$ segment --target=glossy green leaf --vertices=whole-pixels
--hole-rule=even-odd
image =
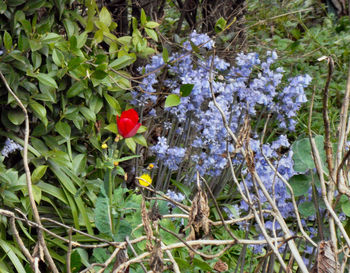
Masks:
[[[18,125],[22,124],[25,119],[25,115],[22,110],[18,109],[16,110],[10,110],[7,114],[8,118],[14,125]]]
[[[61,51],[57,49],[53,49],[52,56],[52,58],[54,62],[58,67],[62,67],[64,63],[64,56]]]
[[[176,106],[180,104],[180,98],[179,96],[175,94],[171,94],[170,96],[169,94],[165,101],[165,108]]]
[[[68,89],[67,94],[67,98],[70,98],[74,97],[78,95],[86,89],[87,89],[87,87],[85,81],[77,81]]]
[[[94,112],[90,109],[84,106],[81,106],[79,109],[83,116],[89,121],[95,122],[96,120],[96,116]]]
[[[180,86],[180,93],[182,97],[186,97],[189,96],[193,89],[194,85],[195,84],[184,84]]]
[[[104,97],[106,100],[109,106],[114,110],[113,113],[113,114],[117,114],[120,115],[121,113],[121,108],[118,101],[113,97],[106,93],[104,93]]]
[[[33,171],[32,176],[32,183],[37,183],[45,174],[48,166],[46,165],[42,165],[40,166],[39,166]]]
[[[341,208],[343,212],[346,216],[350,217],[350,202],[349,200],[345,200],[347,201],[341,203]]]
[[[46,126],[48,125],[48,121],[46,115],[46,110],[44,106],[43,106],[39,103],[33,100],[30,100],[29,105],[30,107],[34,112],[37,116],[44,124]]]
[[[116,70],[121,69],[131,64],[136,60],[136,56],[134,55],[125,55],[115,60],[111,63],[110,62],[109,66]]]
[[[7,51],[10,51],[12,47],[12,38],[10,34],[5,30],[3,37],[3,42],[5,47]]]
[[[87,162],[87,158],[85,154],[79,154],[75,156],[72,163],[74,173],[77,175],[79,175],[84,172]]]
[[[67,140],[70,138],[71,130],[70,126],[65,122],[64,122],[61,121],[57,122],[55,126],[55,130],[64,138]]]
[[[147,22],[147,17],[143,8],[141,8],[141,14],[140,18],[141,22],[141,26],[144,26]]]
[[[56,81],[50,76],[47,74],[41,73],[37,73],[39,74],[35,74],[35,76],[39,81],[41,83],[50,87],[57,88],[58,88]]]

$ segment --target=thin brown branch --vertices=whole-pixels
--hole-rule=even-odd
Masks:
[[[323,94],[323,117],[325,132],[325,136],[324,147],[326,154],[326,158],[329,171],[330,175],[333,171],[333,154],[331,142],[330,137],[330,124],[328,112],[328,107],[329,87],[330,83],[334,69],[334,63],[333,59],[329,56],[328,58],[327,56],[328,64],[328,75]]]
[[[72,245],[72,229],[71,227],[68,231],[68,235],[69,241],[67,254],[66,259],[66,265],[67,273],[71,273],[71,261]]]
[[[23,162],[26,176],[26,180],[29,199],[31,208],[35,222],[41,227],[41,223],[39,213],[35,202],[32,185],[31,177],[31,173],[29,167],[28,158],[28,154],[29,132],[30,130],[28,113],[26,108],[18,97],[12,90],[2,72],[0,70],[0,76],[2,80],[10,94],[14,97],[16,101],[19,105],[23,112],[25,116],[25,134],[24,138],[23,157]],[[51,270],[55,273],[59,273],[59,272],[48,249],[41,229],[38,229],[38,237],[40,245],[43,249],[45,256]]]

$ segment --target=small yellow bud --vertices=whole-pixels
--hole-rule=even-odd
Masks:
[[[101,146],[102,149],[107,149],[108,147],[109,146],[105,143],[104,142]]]
[[[118,134],[117,134],[114,140],[115,142],[119,142],[119,141],[121,138],[122,137]]]
[[[147,168],[148,169],[150,170],[154,168],[154,164],[152,163],[150,163]]]
[[[128,177],[127,173],[125,173],[124,176],[124,180],[127,181]]]
[[[118,161],[114,161],[113,163],[115,167],[119,165],[119,162]]]
[[[139,184],[146,187],[152,184],[152,179],[149,174],[143,174],[139,177],[137,177]]]

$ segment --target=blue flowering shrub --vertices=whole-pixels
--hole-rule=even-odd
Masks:
[[[177,171],[185,168],[210,177],[217,177],[222,176],[228,165],[227,151],[231,153],[235,150],[235,145],[229,139],[219,112],[211,99],[211,95],[209,79],[212,65],[214,78],[212,86],[217,102],[224,111],[232,131],[238,133],[247,114],[253,120],[258,120],[262,116],[273,115],[274,119],[280,130],[295,130],[295,117],[299,108],[307,100],[303,90],[312,81],[308,75],[302,75],[288,79],[283,85],[283,68],[271,68],[277,57],[276,52],[267,52],[267,59],[262,61],[256,53],[239,53],[233,66],[224,60],[210,54],[215,43],[205,34],[199,34],[195,32],[190,35],[190,41],[184,42],[182,52],[174,53],[166,65],[161,55],[157,55],[152,58],[152,62],[145,67],[143,72],[149,75],[143,79],[141,87],[145,92],[134,92],[134,103],[141,104],[155,104],[158,98],[156,94],[159,84],[171,93],[180,95],[181,102],[178,106],[164,108],[164,115],[169,118],[164,122],[163,131],[159,137],[157,144],[149,149],[156,155],[159,174],[164,167],[171,171]],[[268,157],[276,157],[278,148],[290,146],[285,135],[281,135],[272,145],[263,145]],[[291,169],[284,172],[287,179],[293,175],[291,154],[282,156],[283,163],[280,168]],[[181,96],[180,92],[181,86],[187,84],[193,84],[193,89],[189,96]],[[254,153],[259,149],[258,134],[254,133]],[[190,171],[184,179],[188,184],[193,178]],[[165,68],[168,74],[162,82],[158,79],[163,76]],[[200,47],[201,55],[196,53],[192,47]],[[234,164],[239,166],[241,159],[234,159]]]
[[[239,53],[233,65],[213,54],[214,41],[206,35],[193,32],[189,40],[184,42],[182,50],[171,55],[166,63],[161,55],[152,56],[152,62],[139,70],[145,74],[139,89],[143,92],[133,91],[134,103],[153,108],[149,115],[155,122],[160,122],[160,116],[164,117],[162,121],[162,132],[158,134],[157,142],[150,149],[150,153],[154,155],[157,167],[153,173],[156,188],[166,191],[171,180],[176,186],[180,182],[190,187],[194,186],[196,172],[208,179],[214,193],[217,197],[228,184],[231,190],[235,188],[229,169],[229,159],[244,181],[240,182],[243,189],[245,183],[253,202],[260,205],[263,209],[273,210],[262,191],[255,185],[243,155],[239,151],[239,144],[230,139],[219,111],[212,99],[212,91],[217,103],[224,113],[230,129],[237,135],[242,135],[246,118],[250,120],[253,128],[249,135],[249,146],[254,156],[254,168],[269,193],[273,198],[283,218],[292,220],[296,217],[290,194],[285,182],[298,173],[294,169],[293,152],[290,146],[286,133],[295,129],[297,112],[307,100],[304,91],[309,85],[312,79],[308,74],[285,79],[283,68],[274,65],[278,57],[274,51],[268,51],[265,58],[260,58],[257,53]],[[157,107],[160,100],[159,89],[180,97],[180,103],[172,107]],[[247,215],[251,208],[243,199],[231,198],[235,215]],[[262,142],[263,124],[267,121],[267,126],[276,128],[277,133],[269,143]],[[271,234],[276,231],[281,236],[281,226],[269,216],[265,216],[265,228]],[[181,93],[183,85],[189,85],[193,88],[188,96]],[[264,237],[256,223],[253,228],[260,239]],[[253,250],[259,254],[264,246],[260,245]],[[300,198],[301,202],[310,201],[311,195],[306,198]],[[233,213],[226,208],[227,216]],[[240,225],[245,228],[245,222]],[[312,227],[306,231],[311,232]],[[276,175],[276,169],[280,176]],[[232,197],[235,191],[231,192]]]

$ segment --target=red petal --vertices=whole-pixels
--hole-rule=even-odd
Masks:
[[[137,124],[139,120],[139,117],[137,112],[133,109],[128,109],[130,110],[124,111],[122,113],[120,119],[127,118],[131,120],[134,124]]]
[[[118,130],[119,134],[123,136],[124,137],[128,137],[127,135],[132,131],[135,126],[135,123],[131,120],[127,118],[123,118],[121,117],[117,122]]]
[[[140,123],[137,123],[132,130],[128,131],[130,132],[124,136],[126,138],[134,136],[137,132],[139,128],[141,125]]]

